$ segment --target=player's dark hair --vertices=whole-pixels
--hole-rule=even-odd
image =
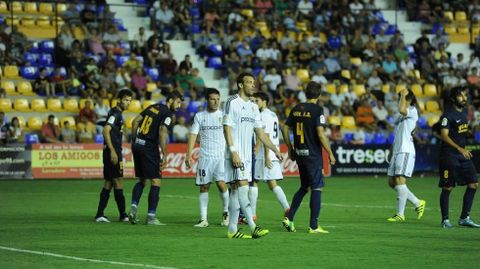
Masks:
[[[305,90],[305,94],[307,99],[315,99],[319,97],[321,92],[321,86],[319,83],[312,81],[310,81],[307,85]]]
[[[181,99],[179,100],[184,101],[184,98],[182,94],[178,91],[173,91],[169,93],[166,99],[167,103],[170,99]]]
[[[123,99],[125,97],[133,97],[133,92],[131,90],[127,89],[121,89],[118,93],[118,99]]]
[[[205,98],[208,99],[209,99],[210,95],[213,94],[220,95],[220,92],[215,88],[205,88]]]
[[[253,94],[253,97],[258,98],[262,100],[267,102],[267,104],[268,104],[270,100],[269,101],[269,96],[264,92],[257,92]]]
[[[417,100],[412,90],[408,89],[408,94],[406,96],[406,100],[411,104],[409,105],[416,106],[417,104]]]
[[[450,99],[454,101],[458,95],[460,95],[462,92],[467,91],[467,87],[461,86],[455,86],[457,87],[453,87],[450,91],[450,96],[449,94]]]
[[[67,120],[63,122],[64,127],[65,125],[69,124],[69,120],[68,122]]]
[[[246,72],[244,72],[238,75],[236,80],[237,86],[238,88],[239,84],[243,84],[245,76],[246,77],[254,77],[254,75],[250,73]]]

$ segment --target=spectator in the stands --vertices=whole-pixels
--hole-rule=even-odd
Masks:
[[[145,57],[147,54],[147,40],[148,40],[147,36],[145,32],[145,28],[144,27],[140,27],[138,33],[134,34],[132,45],[132,50],[137,54]]]
[[[71,144],[76,143],[76,135],[75,131],[71,128],[70,123],[69,121],[64,121],[63,124],[63,128],[61,128],[61,141],[64,143]]]
[[[192,76],[187,73],[187,69],[183,68],[182,67],[176,75],[175,78],[176,87],[182,90],[183,93],[190,91],[191,77]]]
[[[374,131],[375,129],[375,118],[372,109],[372,107],[366,99],[362,100],[356,110],[355,117],[356,122],[357,126],[362,126],[366,129],[370,131]]]
[[[131,80],[131,88],[135,93],[135,98],[138,99],[142,100],[144,99],[146,95],[147,83],[151,81],[149,77],[144,74],[144,72],[143,68],[139,67],[138,69],[137,67],[133,73]]]
[[[163,49],[159,39],[153,39],[153,41],[151,45],[148,50],[147,55],[149,62],[150,67],[157,67],[158,63],[159,65],[160,58],[160,54]]]
[[[108,26],[107,31],[103,33],[103,38],[102,36],[103,44],[105,50],[111,50],[116,54],[120,54],[124,51],[120,48],[120,44],[122,40],[122,38],[119,34],[117,29],[115,25],[112,24]]]
[[[70,68],[70,52],[66,47],[64,43],[63,39],[57,39],[56,41],[56,45],[54,48],[53,59],[54,63],[58,66],[64,67],[68,69]]]
[[[198,68],[193,68],[191,74],[190,82],[191,92],[195,92],[199,94],[199,95],[203,95],[203,91],[205,87],[205,83],[204,79],[200,76],[200,72]]]
[[[155,16],[155,26],[154,28],[158,29],[159,33],[163,36],[163,33],[167,31],[166,29],[167,27],[169,33],[166,39],[172,39],[175,35],[178,30],[178,26],[176,24],[175,26],[176,19],[175,21],[175,16],[172,10],[169,8],[168,3],[162,1],[160,4],[160,9],[156,11]]]
[[[222,30],[223,25],[220,17],[215,8],[211,7],[212,8],[207,8],[205,11],[204,17],[203,26],[206,31],[206,32],[209,36],[212,32],[212,30],[217,33],[223,33],[223,28]]]
[[[128,72],[131,73],[139,68],[143,68],[143,63],[139,60],[134,52],[132,52],[131,51],[130,56],[127,61],[124,62],[123,67],[125,67]]]
[[[91,100],[87,100],[85,101],[85,105],[81,110],[80,108],[79,117],[80,118],[84,117],[86,120],[94,124],[96,123],[97,119],[97,115],[93,108],[93,105]]]
[[[8,142],[11,143],[18,143],[22,137],[23,135],[23,130],[21,126],[20,127],[20,122],[18,118],[19,117],[12,117],[11,121],[9,125],[9,129]]]
[[[83,117],[79,117],[79,122],[77,125],[77,136],[80,143],[91,143],[94,141],[94,137],[96,133],[96,129],[95,124],[87,120],[87,118]]]
[[[434,36],[431,41],[431,45],[433,48],[434,49],[438,50],[440,46],[442,46],[446,49],[449,45],[449,41],[447,35],[443,34],[443,33],[442,29],[439,29]]]
[[[47,98],[56,96],[55,95],[55,89],[51,83],[50,80],[47,75],[47,71],[45,67],[41,67],[39,71],[39,75],[35,80],[33,89],[35,93],[42,95],[46,95]]]
[[[60,139],[59,141],[60,135],[60,131],[59,127],[55,123],[55,116],[51,113],[48,117],[48,121],[43,123],[42,125],[41,132],[42,142],[49,143],[61,143]]]
[[[91,28],[90,33],[87,39],[90,51],[95,54],[103,55],[107,54],[103,46],[103,39],[101,33],[99,32],[97,28]]]
[[[172,130],[173,137],[173,141],[179,143],[183,143],[187,142],[189,130],[185,123],[186,123],[186,119],[183,117],[181,116],[177,118],[177,124],[175,124]]]
[[[188,54],[187,53],[184,57],[184,60],[181,61],[179,65],[179,69],[183,68],[187,70],[187,73],[191,73],[193,66],[193,65],[190,59],[190,55]]]

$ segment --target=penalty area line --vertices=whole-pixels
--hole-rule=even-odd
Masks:
[[[13,247],[0,246],[0,250],[3,250],[15,252],[25,253],[37,255],[54,257],[79,261],[98,263],[116,265],[136,267],[150,268],[159,269],[178,269],[173,267],[166,267],[154,265],[146,264],[134,263],[130,263],[114,261],[102,260],[86,258],[77,257],[48,252],[42,251],[36,251],[24,249],[12,248]]]

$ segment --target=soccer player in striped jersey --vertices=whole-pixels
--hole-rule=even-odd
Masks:
[[[387,221],[394,222],[400,222],[405,221],[404,213],[407,200],[411,202],[415,207],[417,215],[417,219],[420,219],[423,215],[426,203],[424,200],[419,200],[408,188],[406,184],[406,178],[412,176],[415,163],[415,150],[413,138],[418,118],[418,112],[416,108],[416,99],[412,91],[404,88],[400,93],[399,102],[399,112],[396,119],[396,123],[394,132],[395,136],[391,151],[389,153],[388,159],[390,163],[387,174],[389,177],[388,185],[397,191],[397,213],[393,216],[387,219]]]
[[[255,159],[254,180],[262,180],[266,181],[270,190],[273,191],[277,199],[281,205],[285,213],[289,211],[289,204],[282,188],[277,185],[277,181],[283,179],[281,163],[272,151],[265,147],[257,141],[256,146],[258,148]],[[267,94],[263,92],[254,93],[255,101],[260,111],[261,120],[264,125],[264,132],[272,143],[279,149],[279,140],[280,128],[277,115],[267,107],[269,100],[269,98]],[[254,196],[250,196],[250,201],[254,217],[256,215],[256,199],[258,198],[258,194]]]
[[[241,73],[237,78],[238,93],[228,99],[225,105],[224,116],[223,121],[225,138],[227,147],[225,165],[225,170],[226,182],[230,184],[232,190],[230,195],[229,208],[229,222],[227,238],[258,238],[264,236],[270,232],[266,229],[261,229],[254,221],[248,196],[249,188],[249,183],[252,179],[252,141],[254,133],[258,136],[260,140],[267,148],[271,149],[280,160],[282,160],[282,156],[277,148],[268,138],[263,131],[258,107],[249,100],[255,89],[255,80],[253,75],[249,73]],[[240,232],[237,228],[237,223],[240,207],[244,214],[252,234],[251,236]]]
[[[221,226],[228,226],[228,208],[229,196],[228,189],[225,183],[224,170],[225,144],[225,139],[223,135],[223,127],[222,123],[223,117],[223,112],[219,110],[220,98],[220,94],[218,90],[213,88],[206,88],[207,110],[196,114],[190,131],[185,162],[187,167],[191,167],[193,162],[192,151],[198,136],[200,136],[200,154],[196,170],[196,180],[195,184],[200,187],[199,201],[200,205],[200,219],[198,223],[193,226],[198,227],[208,227],[207,215],[210,185],[214,180],[220,192],[223,206],[223,212]]]

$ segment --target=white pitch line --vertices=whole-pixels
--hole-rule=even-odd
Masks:
[[[100,260],[96,259],[84,258],[59,254],[41,251],[35,251],[23,249],[14,248],[2,246],[0,246],[0,249],[15,252],[26,253],[44,256],[48,256],[73,260],[80,261],[99,263],[117,265],[130,266],[135,267],[139,267],[159,269],[176,269],[178,268],[170,267],[166,267],[146,264],[132,263],[120,262],[114,261]]]

